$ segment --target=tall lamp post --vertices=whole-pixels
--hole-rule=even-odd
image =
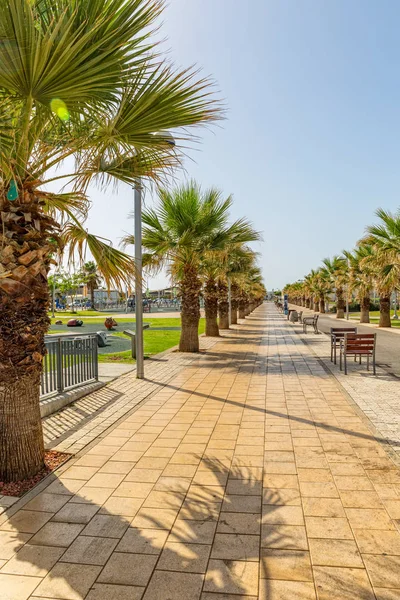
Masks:
[[[231,278],[229,277],[227,278],[228,282],[228,311],[229,323],[229,327],[232,323],[232,303],[231,284]]]
[[[142,249],[142,180],[139,178],[134,188],[134,230],[135,234],[134,238],[135,256],[135,318],[136,324],[135,328],[136,350],[136,376],[139,380],[144,378],[144,352],[143,329],[143,286]],[[175,140],[169,132],[155,132],[153,135],[161,138],[167,145],[175,147]]]
[[[349,284],[347,281],[346,290],[346,319],[349,320]],[[350,267],[350,261],[351,260],[347,259],[347,264],[348,270]]]
[[[55,272],[53,276],[52,297],[52,318],[55,318],[55,291],[57,274]]]
[[[394,313],[392,319],[394,320],[398,320],[399,318],[397,311],[397,290],[394,290]]]
[[[135,237],[135,319],[136,323],[135,327],[136,351],[136,376],[140,379],[144,379],[143,326],[143,300],[142,277],[142,192],[141,181],[139,180],[134,189],[134,209],[135,221],[134,225]]]

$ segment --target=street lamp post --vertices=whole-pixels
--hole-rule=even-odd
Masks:
[[[349,285],[347,281],[346,290],[346,319],[349,320]],[[348,270],[350,267],[350,261],[351,260],[347,259],[347,264]]]
[[[394,293],[394,313],[392,319],[394,320],[398,320],[399,318],[397,311],[397,290],[395,290]]]
[[[135,239],[134,237],[135,257],[135,318],[136,324],[135,328],[136,350],[136,375],[138,379],[144,379],[144,353],[143,330],[143,294],[142,243],[142,183],[139,177],[134,188],[134,217],[135,221],[134,225]],[[175,141],[172,135],[168,132],[157,132],[152,135],[162,138],[163,142],[168,145],[174,147]]]
[[[232,323],[232,307],[231,280],[229,276],[228,279],[228,311],[229,327]]]
[[[54,274],[53,276],[53,280],[52,299],[52,318],[55,318],[55,292],[56,278],[56,274]]]
[[[134,191],[134,209],[135,221],[134,225],[135,237],[135,317],[136,324],[135,326],[136,350],[136,375],[138,379],[144,379],[143,330],[143,299],[142,276],[142,190],[140,179],[135,186]]]

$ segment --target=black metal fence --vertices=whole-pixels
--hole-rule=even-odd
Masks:
[[[97,333],[92,333],[79,334],[47,335],[45,339],[47,354],[44,358],[41,379],[41,398],[61,393],[88,383],[98,380],[98,366]]]

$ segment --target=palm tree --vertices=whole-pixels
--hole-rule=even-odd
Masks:
[[[85,193],[90,182],[96,180],[105,185],[114,179],[133,184],[142,176],[159,180],[165,171],[181,162],[181,140],[189,139],[185,127],[210,122],[221,116],[220,106],[213,101],[208,80],[197,80],[194,71],[175,72],[170,66],[164,66],[156,55],[151,28],[162,12],[163,2],[158,0],[2,0],[0,7],[0,227],[3,237],[0,255],[0,288],[1,300],[0,323],[0,414],[0,480],[9,481],[35,475],[43,467],[44,451],[39,405],[40,376],[45,349],[44,336],[49,326],[47,277],[54,254],[67,242],[72,253],[87,244],[97,265],[112,264],[112,273],[102,272],[105,277],[122,280],[133,272],[131,259],[87,232],[83,225],[90,204]],[[58,182],[68,183],[71,191],[51,194],[45,184]],[[170,146],[162,130],[173,130],[177,143],[174,149]],[[56,168],[62,164],[75,164],[71,173]]]
[[[311,272],[311,273],[305,276],[303,286],[304,286],[305,302],[304,306],[309,309],[311,308],[312,298],[312,288],[313,272]]]
[[[81,271],[81,281],[87,286],[90,296],[91,309],[95,309],[94,302],[94,293],[101,283],[101,277],[98,270],[96,263],[93,261],[89,261],[84,264]]]
[[[367,227],[367,234],[361,242],[372,245],[374,251],[371,256],[366,258],[364,263],[373,269],[376,285],[380,300],[380,316],[379,327],[391,327],[390,310],[392,292],[400,287],[400,208],[395,215],[380,208],[375,212],[381,222],[377,225]]]
[[[203,291],[205,315],[205,335],[212,337],[219,337],[218,312],[218,292],[217,281],[221,268],[220,260],[218,253],[207,253],[201,264],[202,277],[204,280],[203,287]]]
[[[219,329],[229,329],[229,309],[228,286],[228,279],[234,282],[234,303],[232,308],[237,309],[236,301],[239,302],[237,283],[238,278],[243,273],[248,273],[248,270],[254,266],[255,253],[246,246],[242,244],[233,243],[227,246],[220,259],[220,272],[217,283],[218,299]],[[243,242],[257,241],[261,239],[260,234],[253,229],[249,223],[246,223],[246,231],[241,238]]]
[[[255,266],[251,268],[248,274],[246,284],[246,291],[247,301],[245,311],[246,315],[251,313],[254,308],[260,305],[266,293],[266,289],[264,285],[262,276],[260,268]]]
[[[256,262],[257,254],[248,247],[247,246],[243,246],[229,252],[229,270],[228,274],[232,282],[231,289],[231,320],[232,324],[236,324],[238,315],[239,304],[242,288],[246,286],[248,282],[248,278],[250,270],[256,268]],[[253,239],[261,239],[258,233],[256,238]]]
[[[221,193],[216,189],[203,190],[193,181],[171,190],[159,190],[159,205],[154,209],[149,209],[143,212],[143,245],[145,252],[143,263],[150,268],[167,267],[174,279],[179,285],[182,305],[181,314],[182,327],[179,348],[183,352],[197,352],[199,348],[198,329],[200,314],[199,299],[202,286],[201,275],[202,263],[210,253],[218,253],[223,251],[228,240],[237,240],[238,244],[244,235],[248,235],[244,220],[237,221],[231,225],[227,225],[232,199],[222,200]],[[133,241],[128,235],[124,242]]]
[[[341,256],[335,256],[331,259],[327,258],[322,261],[330,278],[336,293],[336,318],[344,318],[345,302],[344,293],[344,289],[348,282],[348,268],[346,259]]]
[[[360,323],[370,323],[369,313],[370,309],[370,295],[374,285],[373,270],[371,266],[371,259],[374,260],[375,252],[373,248],[370,244],[360,243],[356,249],[352,252],[343,251],[348,261],[349,265],[349,285],[352,292],[354,292],[360,304]]]

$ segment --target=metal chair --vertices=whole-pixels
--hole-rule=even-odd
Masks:
[[[336,356],[337,347],[341,346],[340,345],[340,340],[344,338],[345,333],[350,333],[357,334],[357,327],[350,327],[346,328],[330,328],[331,344],[331,356],[330,358],[331,362],[337,363]]]
[[[354,355],[354,360],[358,355],[359,359],[359,364],[361,364],[362,355],[367,357],[367,369],[369,372],[369,361],[372,357],[373,369],[373,374],[376,375],[375,351],[376,351],[376,334],[357,334],[345,333],[340,342],[340,370],[342,370],[342,358],[344,363],[344,371],[347,376],[347,355]]]
[[[319,315],[317,314],[312,317],[304,317],[302,323],[303,321],[303,333],[307,334],[307,326],[312,326],[314,330],[314,333],[317,334],[319,333],[317,325],[318,323]]]

